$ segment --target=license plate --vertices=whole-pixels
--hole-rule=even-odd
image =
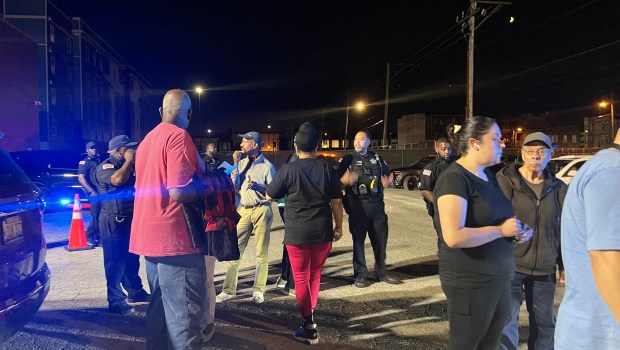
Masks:
[[[2,223],[3,243],[6,244],[19,238],[23,237],[24,232],[23,231],[23,226],[21,217],[17,216],[13,216],[5,219]]]

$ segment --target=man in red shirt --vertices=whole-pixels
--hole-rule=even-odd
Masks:
[[[176,349],[199,349],[202,345],[202,328],[206,290],[205,286],[206,272],[202,249],[193,247],[183,212],[182,203],[190,202],[202,197],[191,184],[194,174],[205,172],[192,138],[186,130],[191,118],[191,99],[184,91],[176,89],[167,92],[159,110],[163,121],[145,136],[136,153],[136,190],[133,220],[131,230],[130,252],[145,256],[147,276],[152,295],[147,314],[147,348],[169,345]]]

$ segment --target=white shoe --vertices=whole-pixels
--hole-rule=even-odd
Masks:
[[[290,296],[296,296],[295,289],[293,288],[294,289],[286,288],[286,287],[280,290],[282,294]]]
[[[222,292],[216,296],[216,303],[219,303],[227,301],[235,297],[233,296],[235,295],[231,295],[224,292]]]
[[[260,304],[264,302],[264,293],[256,291],[253,294],[252,298],[254,303],[256,304]]]
[[[276,282],[276,287],[281,289],[285,287],[287,282],[287,281],[283,279],[280,277],[279,276]]]

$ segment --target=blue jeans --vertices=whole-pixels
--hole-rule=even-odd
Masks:
[[[205,318],[206,273],[204,255],[196,253],[187,255],[160,257],[145,257],[147,276],[151,292],[151,300],[147,310],[147,332],[146,337],[147,349],[202,349],[202,337],[201,332],[204,326]]]
[[[540,276],[527,275],[516,272],[511,282],[511,319],[508,325],[504,328],[501,341],[501,349],[506,350],[514,350],[518,349],[519,339],[519,314],[524,292],[529,319],[529,327],[528,350],[554,350],[554,335],[556,319],[554,311],[554,299],[556,279],[555,274],[544,275]]]

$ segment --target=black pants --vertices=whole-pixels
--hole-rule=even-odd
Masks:
[[[511,297],[510,280],[502,281],[476,288],[466,287],[457,287],[452,284],[448,284],[441,280],[441,284],[448,301],[448,308],[450,332],[450,338],[447,350],[498,350],[503,327],[510,321]]]
[[[288,252],[285,245],[283,245],[283,249],[281,267],[281,279],[286,280],[285,288],[291,289],[295,289],[295,284],[291,265],[289,257]],[[282,219],[283,223],[285,223],[284,215],[285,207],[278,207],[279,212]]]
[[[366,277],[368,273],[365,256],[365,248],[364,246],[367,233],[373,248],[375,262],[375,273],[378,279],[385,276],[387,272],[385,264],[388,234],[388,218],[385,212],[383,200],[374,201],[362,200],[352,203],[349,215],[349,228],[352,235],[353,243],[353,264],[355,277]]]
[[[127,291],[130,297],[143,290],[142,280],[139,276],[139,256],[129,252],[129,241],[132,217],[121,217],[114,214],[102,212],[99,217],[99,225],[101,232],[101,242],[103,249],[104,266],[107,285],[107,299],[110,305],[126,302],[126,297],[120,285]]]
[[[99,229],[98,230],[99,217],[101,209],[101,205],[100,201],[97,196],[93,197],[89,198],[90,207],[91,205],[90,211],[92,218],[92,220],[89,225],[86,231],[86,237],[88,242],[93,242],[99,240],[101,235]]]

